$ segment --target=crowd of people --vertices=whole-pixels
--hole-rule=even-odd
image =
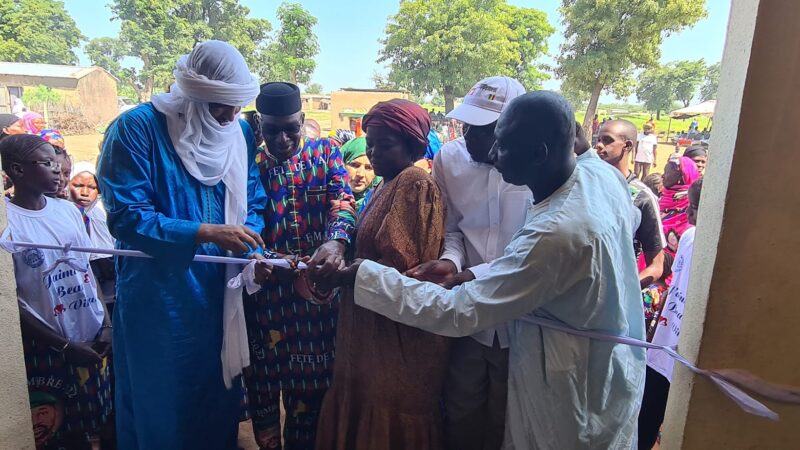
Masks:
[[[698,146],[670,156],[662,174],[654,173],[657,145],[651,124],[641,130],[621,119],[599,122],[591,145],[567,101],[551,91],[526,92],[518,81],[502,75],[479,80],[445,119],[462,127],[460,136],[442,145],[432,127],[431,114],[413,101],[397,99],[375,104],[362,120],[363,137],[343,129],[326,134],[302,112],[299,87],[287,82],[258,82],[238,50],[224,42],[208,40],[177,61],[171,90],[120,115],[106,130],[98,163],[71,160],[62,136],[37,115],[0,115],[0,143],[9,221],[1,242],[13,255],[35,440],[40,449],[236,449],[239,420],[250,418],[259,448],[337,450],[652,448],[658,438],[672,374],[672,360],[662,352],[600,341],[538,326],[525,318],[547,319],[569,327],[676,346],[684,307],[706,150]],[[197,255],[240,257],[245,265],[193,261]],[[140,250],[153,258],[111,256],[103,249]],[[93,248],[95,253],[22,246],[14,243]],[[241,114],[241,108],[254,102],[257,111]]]

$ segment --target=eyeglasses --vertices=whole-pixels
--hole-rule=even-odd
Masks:
[[[47,168],[54,170],[61,170],[62,166],[62,163],[52,160],[43,161],[41,160],[34,160],[30,161],[21,161],[21,163],[40,165]]]

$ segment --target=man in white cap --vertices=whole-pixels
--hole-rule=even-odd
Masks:
[[[394,269],[366,260],[358,260],[334,276],[313,281],[330,286],[354,286],[355,304],[401,323],[444,336],[462,337],[506,323],[509,334],[509,380],[504,449],[630,449],[636,446],[638,417],[643,390],[645,366],[645,350],[574,334],[589,331],[641,340],[645,338],[639,281],[631,242],[639,214],[630,199],[628,185],[618,170],[596,157],[575,158],[575,121],[573,109],[563,97],[552,92],[536,91],[514,98],[501,114],[495,132],[496,142],[489,156],[507,183],[528,186],[537,202],[529,207],[524,227],[514,235],[503,256],[493,260],[487,273],[450,291],[437,284],[404,277]]]
[[[152,100],[121,115],[107,131],[99,167],[99,182],[111,233],[118,239],[118,248],[144,251],[155,258],[117,257],[117,297],[113,331],[116,386],[115,406],[119,449],[235,449],[241,384],[236,377],[249,362],[241,290],[225,289],[226,281],[239,266],[192,262],[194,255],[246,254],[264,246],[260,234],[263,227],[262,210],[266,200],[255,163],[256,148],[253,133],[244,121],[237,120],[240,108],[256,99],[260,86],[240,53],[226,42],[210,41],[198,44],[190,54],[179,58],[174,73],[176,81],[168,93],[154,96]]]
[[[529,189],[506,183],[489,158],[489,153],[495,142],[494,129],[501,112],[511,100],[525,93],[524,87],[514,78],[496,76],[481,80],[467,93],[462,104],[449,113],[446,118],[463,122],[464,136],[444,145],[433,161],[433,175],[446,199],[447,215],[444,253],[439,260],[425,263],[408,271],[407,275],[426,281],[433,281],[451,287],[471,278],[479,278],[487,272],[491,261],[501,256],[512,237],[523,225],[532,196]],[[501,447],[504,434],[508,370],[508,333],[504,324],[468,337],[459,338],[453,341],[444,393],[447,416],[446,443],[449,449],[497,450]]]

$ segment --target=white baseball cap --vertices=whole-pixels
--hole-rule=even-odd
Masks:
[[[515,79],[504,76],[494,76],[482,80],[475,84],[465,96],[462,103],[447,114],[447,118],[454,119],[473,126],[484,126],[496,121],[507,105],[515,98],[525,93],[524,87]]]

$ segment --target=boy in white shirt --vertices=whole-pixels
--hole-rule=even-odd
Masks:
[[[643,128],[643,133],[638,136],[638,143],[634,158],[634,172],[637,178],[642,179],[649,174],[651,168],[655,168],[657,159],[657,150],[658,144],[657,137],[653,132],[653,126],[649,124],[645,124]]]
[[[36,135],[14,135],[0,142],[3,170],[13,181],[15,188],[13,199],[7,200],[8,226],[3,232],[2,239],[7,250],[12,251],[29,389],[33,427],[37,448],[84,448],[90,443],[97,449],[100,431],[112,409],[107,355],[111,346],[111,324],[97,295],[87,253],[65,255],[59,250],[17,247],[12,243],[21,242],[92,247],[79,212],[70,202],[44,196],[57,190],[60,182],[60,165],[53,147]]]

